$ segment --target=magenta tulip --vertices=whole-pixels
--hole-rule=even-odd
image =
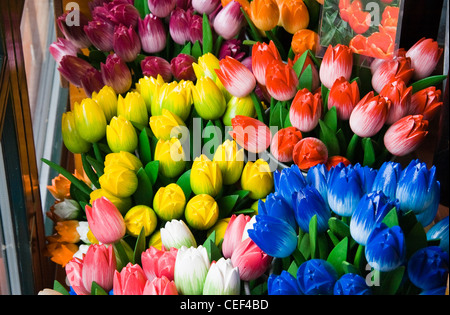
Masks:
[[[64,56],[68,55],[76,57],[77,55],[80,51],[71,41],[66,39],[67,38],[58,38],[57,41],[53,42],[49,47],[49,51],[58,65],[59,65],[61,60]]]
[[[163,22],[162,23],[161,19],[150,13],[144,19],[140,19],[138,23],[138,31],[143,51],[147,53],[154,53],[161,52],[166,46],[166,37],[167,37]]]
[[[117,26],[114,31],[113,46],[115,52],[120,58],[126,62],[134,61],[141,50],[141,45],[139,37],[136,32],[132,26],[128,27],[123,25]]]
[[[92,44],[98,49],[105,52],[110,52],[113,48],[113,42],[114,26],[111,24],[102,20],[98,19],[98,20],[89,21],[88,25],[84,26],[84,30],[89,38]]]
[[[236,1],[231,1],[223,8],[218,12],[214,19],[213,27],[216,33],[221,36],[225,39],[230,39],[238,35],[242,28],[244,24],[245,20],[243,13],[241,11],[241,5]]]
[[[89,70],[93,68],[91,64],[83,59],[78,57],[69,55],[66,55],[61,58],[58,69],[61,75],[68,81],[77,87],[81,87],[81,79],[85,74]]]
[[[148,56],[141,61],[141,68],[144,76],[157,78],[160,74],[165,82],[170,82],[172,78],[171,66],[169,62],[163,58],[154,56]]]
[[[88,69],[83,77],[81,77],[81,86],[84,90],[87,96],[91,97],[93,92],[99,92],[104,86],[102,75],[98,70],[94,68],[89,68],[91,69]]]
[[[62,33],[64,34],[65,38],[72,42],[77,48],[85,48],[90,47],[91,43],[87,35],[84,30],[84,26],[88,24],[88,19],[83,13],[78,10],[73,10],[73,11],[65,13],[57,18],[57,24]]]
[[[169,30],[171,37],[175,43],[180,44],[178,45],[183,45],[190,40],[190,33],[189,29],[190,25],[190,22],[192,15],[191,11],[186,11],[177,7],[170,15],[169,26]]]
[[[126,92],[130,89],[132,82],[131,72],[123,60],[116,54],[112,54],[107,57],[105,64],[101,63],[101,71],[104,84],[112,87],[117,94],[121,94]]]
[[[203,14],[209,15],[210,14],[221,4],[221,0],[192,0],[192,6],[196,12],[197,12],[202,15]]]
[[[140,17],[139,11],[134,7],[131,3],[122,1],[121,2],[113,1],[107,5],[108,9],[108,16],[109,20],[113,22],[116,26],[123,25],[127,27],[137,27],[137,24]]]
[[[176,4],[176,0],[148,0],[148,5],[149,9],[154,15],[158,17],[163,18],[167,17],[175,8]]]
[[[171,60],[171,71],[173,75],[177,80],[194,81],[196,80],[196,76],[192,66],[192,63],[196,61],[197,60],[193,57],[189,55],[185,54],[179,54]]]

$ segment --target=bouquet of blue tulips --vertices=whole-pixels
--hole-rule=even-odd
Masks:
[[[373,169],[359,164],[346,166],[340,164],[328,170],[323,163],[312,167],[305,175],[295,165],[274,173],[275,191],[259,202],[258,213],[252,228],[248,230],[249,237],[265,252],[275,258],[267,282],[268,295],[378,295],[445,294],[449,269],[448,216],[434,225],[426,233],[424,228],[431,224],[436,216],[440,199],[440,183],[436,180],[435,167],[428,169],[425,163],[413,159],[404,170],[399,163],[385,162],[380,169]]]

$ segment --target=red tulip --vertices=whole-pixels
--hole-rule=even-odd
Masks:
[[[151,281],[147,281],[142,293],[144,295],[178,295],[178,293],[176,287],[175,282],[170,280],[167,277],[163,276],[160,278],[155,278]]]
[[[371,137],[378,133],[386,122],[391,104],[391,102],[384,97],[379,95],[375,96],[373,91],[372,91],[363,97],[353,110],[350,116],[349,123],[351,128],[354,133],[361,137]]]
[[[248,281],[256,279],[260,277],[267,269],[270,265],[272,261],[272,257],[263,252],[253,241],[251,238],[247,238],[239,244],[239,245],[234,251],[231,260],[233,267],[238,267],[240,279],[244,281]]]
[[[343,163],[344,166],[347,166],[351,164],[351,162],[346,158],[342,156],[332,156],[330,157],[329,157],[326,163],[326,166],[327,170],[330,170],[331,168],[336,166],[340,164],[341,163]]]
[[[436,87],[432,86],[421,90],[417,92],[412,95],[411,102],[409,110],[409,114],[414,115],[423,115],[425,120],[431,121],[441,109],[443,102],[440,101],[441,94],[441,90],[436,89]]]
[[[114,275],[114,279],[113,286],[114,295],[142,295],[144,289],[147,281],[147,279],[140,265],[136,264],[128,263],[120,272],[116,270]]]
[[[340,120],[348,120],[354,108],[360,100],[360,94],[358,85],[356,81],[354,81],[351,83],[347,81],[344,77],[340,77],[342,78],[337,79],[330,90],[328,98],[328,109],[334,107],[336,108],[337,116]]]
[[[256,85],[256,80],[252,72],[245,66],[237,60],[229,56],[219,61],[220,69],[214,69],[219,79],[227,91],[231,94],[236,97],[244,97],[250,94],[254,89]]]
[[[349,13],[348,22],[353,31],[357,34],[362,34],[366,32],[370,27],[371,21],[371,15],[369,12],[363,11],[360,9],[352,9]],[[358,1],[354,1],[352,4],[351,8],[354,8],[353,3],[355,3]]]
[[[277,132],[273,138],[270,149],[272,154],[278,161],[283,162],[291,162],[293,159],[293,150],[295,145],[302,139],[302,135],[301,131],[294,127],[288,127],[282,129]]]
[[[320,77],[321,81],[330,90],[336,79],[343,77],[349,81],[351,76],[353,65],[353,55],[352,50],[348,47],[344,45],[339,44],[333,47],[329,45],[326,51],[321,64],[319,72]]]
[[[380,97],[381,96],[385,97],[391,101],[391,105],[387,119],[386,123],[390,125],[394,123],[400,119],[408,114],[411,101],[412,91],[412,87],[407,87],[403,80],[395,78],[385,86],[380,93]]]
[[[295,145],[293,153],[293,161],[301,170],[306,171],[310,168],[318,164],[323,164],[327,162],[328,158],[328,152],[327,148],[324,143],[320,140],[316,138],[312,137],[308,137],[301,140]]]
[[[286,64],[279,60],[273,60],[268,66],[266,70],[266,79],[265,77],[267,91],[271,97],[277,100],[282,101],[287,101],[293,98],[297,91],[298,81],[298,77],[293,69],[292,64]]]
[[[404,117],[392,125],[386,132],[384,138],[384,143],[387,150],[392,154],[396,156],[404,156],[416,150],[422,143],[428,132],[428,121],[423,119],[423,115],[409,115]]]
[[[411,58],[411,67],[414,68],[414,73],[413,78],[416,80],[422,79],[430,76],[436,67],[443,52],[443,48],[439,48],[437,41],[430,39],[422,38],[416,43],[406,52],[406,56]]]
[[[292,102],[290,109],[289,114],[291,125],[303,132],[308,132],[314,129],[317,125],[320,119],[322,112],[322,101],[320,92],[314,94],[305,88],[298,91],[295,96]]]
[[[256,119],[250,117],[239,115],[237,115],[231,120],[233,129],[230,134],[237,143],[248,151],[254,153],[259,153],[267,149],[270,145],[271,140],[272,136],[271,132],[268,126]]]
[[[375,70],[372,77],[372,86],[377,93],[380,93],[383,88],[392,80],[395,78],[397,79],[401,79],[407,84],[408,84],[415,70],[411,66],[411,59],[400,55],[392,60],[386,60],[380,63],[378,67]]]
[[[259,84],[266,85],[266,70],[270,63],[274,60],[282,60],[278,50],[274,43],[271,40],[269,44],[257,42],[257,43],[253,45],[252,50],[251,62],[252,68],[253,73],[255,77]]]

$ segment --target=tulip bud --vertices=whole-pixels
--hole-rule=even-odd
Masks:
[[[87,35],[84,31],[84,26],[88,24],[88,18],[81,11],[77,10],[73,10],[73,11],[65,13],[57,18],[56,22],[60,30],[64,35],[65,38],[71,42],[78,48],[88,48],[91,44],[91,43]],[[72,16],[78,16],[78,23],[74,23]],[[71,23],[67,23],[69,20]],[[68,15],[71,14],[71,16]]]
[[[160,115],[161,113],[159,102],[159,91],[160,87],[165,83],[161,75],[158,75],[156,79],[152,77],[145,77],[140,79],[136,85],[136,89],[138,92],[144,99],[147,109],[148,114],[155,115]]]
[[[120,25],[115,28],[114,32],[113,43],[113,47],[115,52],[122,60],[126,62],[130,62],[134,61],[141,50],[141,45],[140,40],[138,35],[132,26],[128,27]]]
[[[245,55],[245,51],[242,51],[242,44],[240,40],[234,39],[229,39],[231,40],[227,40],[223,43],[219,52],[219,57],[218,55],[219,60],[223,59],[227,56],[233,57],[235,59],[241,62]]]
[[[406,53],[407,57],[411,58],[411,66],[414,70],[413,78],[416,80],[419,80],[430,76],[436,67],[438,63],[443,52],[443,48],[439,48],[438,42],[431,39],[422,38],[411,47]]]
[[[109,200],[104,197],[102,197],[93,201],[92,207],[86,205],[85,209],[88,223],[91,230],[97,240],[105,244],[112,244],[120,240],[125,235],[126,229],[124,219],[118,210]]]
[[[104,175],[100,176],[99,180],[101,187],[110,193],[120,198],[124,198],[129,197],[134,194],[136,190],[138,185],[138,181],[136,173],[125,167],[119,165],[115,165],[104,169]]]
[[[173,219],[173,220],[166,222],[163,228],[160,229],[161,235],[161,239],[162,243],[165,248],[175,248],[179,249],[183,246],[188,247],[192,247],[190,246],[196,247],[197,245],[195,238],[190,230],[185,223],[181,220],[177,220]]]
[[[318,33],[308,29],[300,29],[294,33],[291,44],[291,47],[294,53],[299,56],[303,55],[307,50],[311,50],[313,54],[317,52],[317,50],[320,46]]]
[[[113,88],[105,85],[105,86],[101,88],[98,92],[92,92],[92,99],[98,103],[102,109],[105,115],[108,124],[112,118],[117,115],[117,95]]]
[[[215,70],[217,76],[224,86],[229,93],[237,97],[244,97],[250,94],[254,89],[256,85],[256,80],[251,71],[241,63],[235,59],[228,56],[224,59],[220,60],[219,64],[220,68]]]
[[[432,86],[421,90],[417,92],[412,95],[409,110],[409,114],[414,115],[423,115],[425,120],[431,121],[438,113],[441,109],[443,104],[440,100],[441,94],[441,90],[436,89],[436,87]]]
[[[169,26],[169,31],[170,35],[174,42],[180,45],[184,45],[186,42],[190,41],[190,33],[189,29],[192,16],[191,10],[186,11],[180,8],[176,8],[170,15]]]
[[[88,70],[93,68],[91,64],[83,59],[76,56],[70,55],[64,55],[60,60],[58,70],[63,77],[68,81],[77,87],[81,87],[81,79],[85,74]]]
[[[277,2],[274,0],[255,0],[250,3],[250,9],[249,14],[252,21],[259,30],[264,31],[269,31],[273,29],[278,23],[280,12]]]
[[[163,18],[167,17],[174,9],[176,5],[176,0],[148,0],[148,5],[149,9],[154,15],[158,17]]]
[[[242,148],[239,151],[235,141],[230,141],[228,138],[224,143],[219,146],[216,151],[213,158],[213,162],[216,162],[221,170],[222,174],[223,182],[226,185],[230,185],[236,183],[240,179],[244,165],[244,152]]]
[[[192,99],[192,87],[193,83],[190,81],[181,81],[177,83],[176,81],[171,81],[173,82],[163,84],[160,88],[159,93],[159,108],[152,109],[152,115],[160,115],[162,108],[164,108],[179,116],[185,122],[190,113],[193,100]]]
[[[89,247],[83,260],[82,277],[84,287],[91,293],[92,282],[96,282],[99,286],[107,292],[113,288],[114,273],[116,269],[116,258],[114,253],[113,246],[109,246],[93,244],[89,246]]]
[[[119,211],[122,215],[126,215],[124,214],[131,208],[132,204],[131,198],[130,197],[120,198],[117,197],[112,194],[106,190],[101,188],[100,189],[96,189],[91,192],[90,197],[90,204],[92,204],[94,200],[104,197],[110,201]]]
[[[172,281],[174,278],[174,272],[175,262],[178,250],[176,248],[172,248],[169,250],[159,250],[152,246],[142,253],[141,258],[143,270],[148,280],[151,281],[156,278],[166,277],[168,280]]]
[[[238,295],[240,292],[240,280],[238,268],[233,266],[230,259],[225,259],[222,257],[216,262],[211,264],[210,268],[206,277],[203,289],[203,295]]]
[[[167,277],[163,276],[160,278],[155,278],[151,281],[147,281],[142,294],[145,295],[178,295],[177,289],[175,284],[173,280],[171,282]]]
[[[90,294],[90,290],[85,289],[82,279],[82,276],[83,262],[81,259],[73,257],[65,266],[65,270],[68,282],[77,295],[88,295]]]
[[[139,19],[138,24],[138,32],[140,39],[143,51],[150,54],[155,53],[161,52],[165,48],[166,44],[166,37],[167,37],[163,22],[157,17],[151,13],[148,13],[144,19]]]
[[[225,258],[231,258],[234,251],[239,245],[241,243],[244,230],[246,224],[250,221],[251,217],[247,215],[241,214],[237,215],[233,214],[230,219],[226,228],[222,245],[222,253]]]
[[[87,96],[90,97],[92,96],[92,93],[100,91],[100,90],[104,85],[102,77],[100,71],[92,67],[92,68],[87,69],[86,73],[85,74],[80,80],[80,84],[84,91]]]
[[[69,111],[62,114],[61,129],[62,127],[62,136],[64,144],[69,151],[76,154],[79,153],[84,153],[90,150],[91,144],[87,141],[82,138],[76,128],[74,112]]]
[[[158,217],[165,221],[170,221],[174,219],[180,219],[184,213],[186,202],[186,197],[183,191],[179,185],[173,183],[163,187],[159,188],[153,199],[153,208],[156,213]]]
[[[268,195],[271,191],[274,185],[273,180],[273,176],[268,163],[262,159],[259,159],[255,162],[247,162],[242,173],[241,179],[241,183],[242,189],[250,191],[249,197],[255,200],[257,199],[261,199]]]
[[[291,34],[295,34],[298,30],[307,28],[310,20],[308,8],[302,0],[289,0],[287,1],[283,1],[280,7],[280,20],[281,24],[286,31]]]
[[[384,136],[384,144],[387,150],[392,154],[398,156],[404,156],[416,150],[422,143],[428,133],[428,121],[423,119],[423,115],[407,115],[389,127]]]
[[[121,166],[129,169],[135,172],[136,172],[141,168],[144,166],[137,156],[131,153],[124,151],[120,151],[122,152],[114,153],[110,153],[105,156],[105,163],[104,161],[105,168],[108,168],[114,166]]]
[[[272,154],[278,161],[283,162],[289,162],[293,161],[293,150],[296,144],[302,139],[302,132],[295,127],[288,127],[279,130],[275,135],[272,140],[270,149]]]
[[[233,252],[231,257],[231,261],[233,266],[238,268],[241,280],[248,281],[256,279],[260,277],[267,269],[270,265],[272,261],[272,257],[262,251],[254,242],[251,238],[247,238],[239,244],[237,248]]]
[[[54,214],[56,215],[63,220],[74,220],[78,218],[80,213],[81,213],[81,209],[80,205],[77,201],[70,199],[65,199],[61,202],[57,203],[54,204]]]
[[[330,90],[328,98],[328,110],[335,106],[338,119],[343,120],[348,120],[354,108],[360,100],[360,94],[358,85],[357,81],[349,82],[343,77],[339,77],[334,83]]]
[[[306,295],[332,295],[335,284],[338,278],[338,274],[331,263],[321,259],[311,259],[301,264],[297,272],[297,281],[301,292]]]
[[[207,194],[213,197],[217,196],[221,190],[223,181],[222,174],[221,170],[218,163],[210,160],[207,156],[202,154],[201,156],[194,159],[191,170],[190,183],[192,191],[197,195],[203,194]]]
[[[293,160],[296,165],[302,170],[306,171],[310,168],[318,164],[322,163],[326,163],[328,156],[328,150],[324,143],[320,140],[316,138],[311,137],[307,137],[299,141],[295,146],[293,150]]]
[[[313,130],[317,125],[321,117],[322,111],[322,101],[320,93],[312,94],[308,89],[304,88],[296,93],[291,105],[289,113],[290,120],[292,125],[298,129],[303,132],[308,132]]]
[[[149,121],[147,109],[144,99],[138,92],[128,92],[124,99],[120,94],[118,97],[117,115],[122,116],[127,120],[132,123],[136,123],[142,126],[147,126]]]
[[[178,251],[175,266],[174,280],[176,284],[177,290],[180,294],[187,295],[202,295],[204,284],[210,265],[210,263],[206,248],[201,245],[196,248],[194,247],[187,248],[183,246]]]
[[[201,118],[208,120],[214,120],[218,119],[222,116],[225,111],[226,107],[226,102],[224,97],[221,91],[211,78],[205,76],[198,79],[196,85],[192,89],[192,93],[194,106],[197,112]]]
[[[220,68],[220,63],[218,58],[214,55],[210,53],[207,53],[198,58],[197,63],[192,63],[192,66],[194,71],[197,78],[197,79],[201,77],[206,76],[210,77],[212,80],[216,82],[217,76],[215,70]]]
[[[164,176],[169,178],[173,178],[179,175],[184,171],[186,164],[186,159],[184,151],[180,141],[176,138],[172,138],[169,140],[165,140],[161,139],[157,142],[154,155],[154,160],[159,160],[159,172]]]
[[[273,60],[268,66],[266,70],[266,77],[265,79],[267,91],[271,97],[277,100],[282,101],[287,101],[291,99],[296,95],[297,91],[298,82],[298,78],[293,68],[290,64],[285,64],[278,60]]]
[[[227,40],[232,38],[239,34],[244,24],[245,18],[241,11],[241,4],[236,1],[231,1],[219,11],[214,20],[213,27],[217,34],[221,36]]]
[[[81,101],[81,104],[76,103],[74,104],[73,113],[74,115],[76,128],[81,138],[88,142],[94,143],[99,141],[105,136],[106,132],[106,119],[104,114],[100,106],[94,101],[92,99],[86,98]]]
[[[72,42],[65,38],[58,38],[57,41],[53,42],[49,47],[49,51],[58,65],[59,65],[61,60],[64,56],[68,55],[76,57],[79,50]]]
[[[157,223],[157,218],[155,212],[150,207],[143,205],[138,205],[131,208],[126,214],[124,218],[126,229],[128,234],[134,237],[138,237],[142,229],[144,229],[144,234],[146,237],[153,233],[156,227]]]
[[[251,61],[252,61],[251,68],[254,75],[258,83],[265,86],[266,84],[266,73],[267,67],[271,64],[273,60],[280,60],[281,62],[281,57],[278,50],[272,40],[269,44],[263,43],[259,43],[254,44],[252,48],[252,52]]]
[[[232,119],[238,115],[240,116],[253,117],[255,116],[255,108],[251,97],[252,96],[248,95],[244,97],[238,97],[232,96],[227,103],[225,112],[222,119],[226,126],[232,126]]]
[[[142,295],[147,279],[143,271],[141,266],[137,264],[128,263],[120,272],[116,270],[114,276],[114,280],[113,285],[114,295]]]
[[[321,64],[319,72],[321,82],[328,88],[331,89],[335,81],[341,77],[344,77],[348,82],[351,76],[353,65],[353,54],[350,48],[346,46],[338,44],[334,47],[329,45],[326,51]]]
[[[157,78],[160,74],[165,82],[169,82],[172,78],[171,66],[170,66],[169,62],[164,59],[160,57],[154,56],[148,56],[141,61],[141,68],[144,76],[148,77],[152,77]]]
[[[208,15],[212,13],[220,4],[220,0],[193,0],[192,2],[192,6],[196,12],[197,12],[201,15],[205,14]]]
[[[132,83],[131,72],[123,60],[116,54],[112,54],[107,57],[105,64],[101,62],[101,71],[104,84],[112,87],[117,94],[121,94],[127,92],[130,88]]]
[[[121,1],[117,2],[113,1],[108,6],[108,19],[116,25],[123,25],[127,27],[136,27],[140,16],[140,14],[136,7],[135,7],[128,1]]]
[[[180,139],[182,138],[182,134],[183,130],[182,127],[185,127],[185,123],[181,119],[181,118],[176,115],[165,109],[162,109],[162,114],[158,116],[150,116],[150,127],[153,133],[157,139],[169,140],[174,137]]]
[[[100,19],[96,19],[88,22],[87,26],[84,26],[84,30],[90,41],[98,50],[105,52],[110,52],[113,48],[113,43],[114,27],[112,24]]]
[[[386,123],[390,125],[407,115],[410,108],[411,99],[412,95],[412,87],[407,87],[405,83],[400,79],[395,79],[395,78],[391,81],[381,90],[380,95],[386,98],[391,101],[391,105],[386,122]]]
[[[109,147],[112,151],[117,153],[121,151],[124,151],[132,153],[136,150],[138,144],[138,140],[136,132],[134,126],[126,119],[122,116],[117,117],[113,117],[110,123],[107,127],[106,134],[107,142]]]
[[[217,203],[214,198],[209,195],[205,194],[201,194],[195,196],[187,203],[185,213],[186,220],[188,225],[198,230],[206,230],[212,227],[217,221],[219,213],[219,209]]]
[[[407,57],[401,55],[391,60],[386,60],[381,63],[380,64],[373,73],[372,78],[372,85],[374,90],[378,93],[391,81],[395,78],[403,80],[405,84],[408,84],[412,76],[413,76],[414,70],[411,65],[411,58]]]
[[[192,65],[195,61],[195,58],[189,55],[185,54],[179,54],[171,60],[171,71],[174,77],[178,80],[185,80],[194,81],[196,80],[196,76]]]
[[[324,233],[328,228],[328,221],[331,216],[328,206],[317,189],[313,187],[308,186],[297,192],[293,194],[293,207],[295,215],[296,221],[302,231],[306,233],[310,233],[309,227],[311,219],[315,216],[317,217],[317,233]]]
[[[281,275],[271,274],[267,280],[268,292],[269,295],[301,295],[301,293],[295,277],[285,270],[282,270]]]
[[[189,23],[189,38],[191,43],[196,43],[197,41],[201,44],[203,44],[203,20],[202,16],[195,14],[193,16],[192,14]]]
[[[270,145],[271,140],[272,136],[270,129],[263,123],[256,119],[249,117],[237,115],[232,119],[233,130],[229,133],[237,143],[248,151],[254,153],[259,153],[266,150]]]
[[[361,276],[357,274],[351,273],[347,273],[337,280],[334,287],[333,292],[334,295],[371,295],[372,293],[370,288],[367,284],[365,279]]]

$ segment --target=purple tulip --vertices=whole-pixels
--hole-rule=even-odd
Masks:
[[[122,24],[128,27],[131,26],[136,28],[138,21],[140,17],[140,13],[132,4],[128,3],[122,3],[116,4],[114,0],[112,3],[108,4],[109,14],[108,18],[116,25],[120,25]]]
[[[177,80],[194,81],[196,80],[196,76],[192,66],[192,63],[196,61],[195,58],[189,55],[185,54],[179,54],[178,56],[174,57],[171,61],[171,69],[172,73]]]
[[[180,45],[184,45],[188,41],[190,41],[190,32],[189,30],[192,14],[190,10],[186,11],[182,9],[177,8],[172,12],[169,23],[169,28],[170,34],[175,43]]]
[[[192,0],[177,0],[176,3],[176,7],[179,8],[184,9],[182,10],[187,10],[192,8]]]
[[[198,40],[202,45],[203,39],[203,31],[202,27],[203,19],[201,16],[197,15],[193,15],[191,16],[189,29],[190,33],[190,40],[193,44],[194,43]]]
[[[156,53],[161,51],[165,48],[166,44],[166,32],[163,23],[161,19],[150,13],[143,20],[139,18],[138,27],[138,31],[143,51],[147,53]]]
[[[197,12],[202,15],[204,14],[208,15],[212,13],[221,3],[221,1],[219,0],[192,0],[192,6],[196,12]]]
[[[132,78],[131,73],[129,69],[125,63],[117,54],[112,54],[107,57],[105,64],[101,62],[101,71],[104,84],[112,87],[117,94],[121,94],[126,92],[130,89],[132,82]]]
[[[214,20],[214,29],[218,35],[222,36],[225,39],[230,39],[237,35],[243,27],[245,19],[241,11],[241,5],[235,1],[231,1],[219,12],[217,14]]]
[[[88,37],[84,31],[84,26],[88,24],[88,19],[83,13],[78,10],[72,10],[74,11],[64,13],[64,14],[57,18],[57,24],[59,28],[64,35],[66,39],[70,40],[76,47],[81,48],[85,48],[90,47],[91,43]]]
[[[116,54],[122,59],[126,62],[130,62],[136,59],[137,55],[141,52],[141,45],[139,37],[132,26],[128,27],[121,25],[116,27],[114,32],[113,47]]]
[[[168,61],[160,57],[153,56],[149,56],[142,60],[141,64],[141,68],[144,76],[157,78],[158,74],[161,75],[165,82],[169,82],[172,78],[171,66]]]
[[[163,18],[167,17],[174,9],[178,1],[174,0],[148,0],[148,5],[149,9],[152,13],[158,17]]]
[[[76,57],[79,50],[71,41],[66,39],[67,38],[58,38],[57,41],[53,42],[49,47],[49,51],[55,60],[57,64],[59,64],[62,58],[67,55],[75,56]]]
[[[236,39],[231,39],[226,41],[222,44],[219,54],[219,61],[227,56],[228,56],[232,57],[237,60],[241,62],[245,55],[245,52],[241,51],[242,48],[241,41]]]
[[[83,59],[75,56],[67,55],[61,58],[58,69],[62,76],[68,81],[77,87],[81,87],[81,79],[89,69],[93,68],[91,64]]]
[[[84,30],[92,44],[98,49],[105,52],[110,52],[113,48],[113,42],[114,26],[111,24],[100,19],[89,21],[88,25],[84,26]]]
[[[91,69],[88,69],[83,77],[81,77],[81,86],[84,90],[86,94],[89,98],[92,97],[92,93],[95,92],[99,92],[104,86],[102,75],[98,70],[94,68],[89,68]]]

